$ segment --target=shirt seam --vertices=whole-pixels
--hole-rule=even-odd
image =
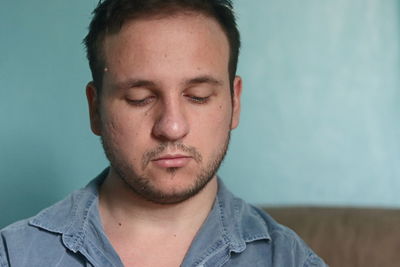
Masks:
[[[0,261],[1,267],[8,267],[9,257],[6,255],[1,252],[3,251],[0,251]],[[6,244],[3,236],[1,232],[0,233],[0,242],[2,242],[2,248],[4,249],[4,253],[6,253],[5,251],[7,248],[7,244]]]
[[[86,232],[89,219],[89,215],[90,209],[95,201],[97,196],[90,196],[88,200],[87,200],[85,204],[85,208],[83,212],[83,217],[78,216],[78,212],[77,211],[79,207],[79,201],[83,198],[81,193],[78,200],[75,204],[72,212],[73,214],[73,222],[69,225],[68,230],[61,234],[64,236],[65,235],[73,237],[71,243],[67,241],[65,242],[69,245],[65,244],[67,248],[73,251],[79,251],[82,247],[86,239]],[[80,226],[73,230],[74,222],[79,221]]]
[[[228,237],[227,236],[224,222],[224,218],[222,210],[223,210],[222,204],[218,195],[216,197],[216,202],[218,209],[217,209],[219,214],[218,215],[219,221],[222,229],[222,233],[221,235],[222,239],[220,239],[212,245],[208,247],[205,254],[201,257],[200,257],[195,261],[194,262],[195,266],[201,265],[205,265],[206,261],[210,259],[210,255],[215,254],[216,251],[220,251],[220,249],[228,247],[229,249],[230,245],[230,241]]]
[[[235,243],[237,252],[242,252],[246,247],[246,241],[244,238],[244,231],[243,227],[242,222],[239,218],[240,218],[239,212],[240,206],[239,208],[240,202],[237,198],[234,198],[232,202],[233,209],[233,213],[234,219],[233,217],[234,224],[234,228],[236,232],[234,237],[236,242]],[[231,252],[235,250],[231,248]]]
[[[229,241],[231,241],[227,234],[227,231],[225,222],[225,218],[223,212],[224,209],[222,201],[221,202],[218,196],[217,197],[218,206],[219,216],[223,232],[223,235],[222,235],[225,242],[227,242],[230,246],[231,242]]]

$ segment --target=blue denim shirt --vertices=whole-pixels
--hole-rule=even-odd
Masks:
[[[107,238],[102,227],[98,210],[98,188],[106,175],[106,170],[84,188],[70,194],[67,198],[44,210],[32,218],[15,223],[0,231],[0,267],[16,267],[27,266],[31,267],[56,266],[61,267],[90,266],[124,266]],[[276,222],[268,215],[259,209],[247,204],[242,200],[232,195],[219,179],[219,187],[216,199],[210,214],[196,236],[181,266],[252,266],[277,266],[281,267],[298,266],[326,266],[322,260],[292,231]]]

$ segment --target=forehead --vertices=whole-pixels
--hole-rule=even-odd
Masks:
[[[144,71],[146,66],[151,65],[152,70],[156,70],[159,67],[167,67],[175,64],[177,68],[202,68],[206,66],[214,69],[223,68],[226,72],[228,71],[229,51],[229,45],[227,37],[218,22],[214,19],[201,14],[191,13],[186,13],[170,16],[135,19],[124,24],[119,32],[106,36],[104,40],[104,52],[106,67],[109,68],[117,67],[133,69],[137,71]]]

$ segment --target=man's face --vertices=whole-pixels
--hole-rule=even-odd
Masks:
[[[229,54],[229,46],[227,38],[220,26],[215,20],[196,14],[184,14],[165,18],[143,19],[127,22],[118,33],[105,37],[104,50],[106,64],[101,95],[97,95],[95,88],[89,83],[87,90],[93,132],[102,137],[104,147],[111,164],[111,172],[123,179],[137,194],[148,200],[158,203],[174,203],[182,201],[197,193],[214,177],[227,149],[230,131],[238,125],[240,106],[241,82],[239,77],[235,78],[233,92],[231,97],[228,68]]]

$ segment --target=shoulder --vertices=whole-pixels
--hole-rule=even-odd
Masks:
[[[79,230],[84,220],[85,212],[96,198],[86,187],[70,194],[64,199],[43,210],[33,217],[16,222],[0,230],[0,267],[9,266],[51,266],[61,259],[64,261],[71,260],[64,256],[72,253],[66,246],[65,239],[69,237],[72,230]],[[52,255],[43,258],[39,255]],[[74,257],[70,257],[72,261]]]
[[[225,210],[232,210],[230,211],[225,211],[226,216],[233,219],[235,227],[230,227],[231,237],[235,239],[235,231],[237,231],[236,239],[239,243],[244,240],[242,248],[237,250],[238,253],[231,258],[231,266],[249,266],[250,262],[252,266],[302,266],[306,267],[311,266],[326,266],[325,264],[294,231],[274,220],[268,213],[257,207],[248,203],[241,199],[233,195],[225,189],[224,195],[225,205]]]
[[[61,251],[63,249],[59,235],[49,232],[33,226],[28,222],[32,219],[25,219],[8,226],[0,231],[0,266],[36,266],[30,264],[35,261],[36,255],[45,255],[50,250],[53,252]]]
[[[25,244],[27,240],[29,240],[30,233],[27,231],[28,219],[17,222],[13,224],[8,226],[0,231],[0,265],[1,267],[5,266],[9,266],[10,262],[9,261],[9,250],[12,249],[13,251],[13,247],[17,248],[20,245]]]
[[[257,207],[248,203],[232,194],[224,185],[222,181],[219,181],[219,190],[217,196],[217,210],[219,210],[221,224],[229,244],[230,251],[235,253],[230,253],[229,266],[312,266],[326,266],[322,260],[316,255],[294,231],[274,220],[269,214]]]

